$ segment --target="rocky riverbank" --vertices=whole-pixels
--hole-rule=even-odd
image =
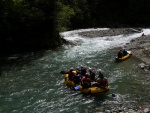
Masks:
[[[88,31],[77,33],[83,37],[88,37],[92,38],[97,37],[112,36],[120,35],[124,34],[124,35],[133,33],[134,32],[140,32],[140,28],[139,30],[137,30],[129,28],[112,28],[108,30],[100,30],[96,31],[98,30],[92,31]]]
[[[146,36],[142,36],[138,38],[133,40],[128,44],[127,45],[126,47],[127,49],[132,51],[133,55],[140,59],[142,63],[138,66],[142,67],[140,68],[147,69],[147,71],[150,70],[150,35]]]

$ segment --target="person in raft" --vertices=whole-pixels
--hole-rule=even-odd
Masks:
[[[104,88],[108,86],[108,81],[106,77],[104,77],[104,76],[101,69],[99,69],[98,73],[99,73],[98,77],[96,81],[100,87]]]
[[[75,75],[74,71],[73,73],[73,68],[69,68],[71,69],[67,71],[64,73],[69,75],[68,76],[69,80],[73,80],[73,79]]]
[[[82,89],[87,88],[91,87],[91,78],[90,80],[89,76],[87,72],[85,75],[81,80],[81,86],[84,88]]]
[[[82,79],[85,75],[87,71],[86,72],[86,67],[83,67],[83,65],[81,65],[80,68],[77,69],[80,77]]]
[[[119,50],[118,53],[118,58],[122,58],[123,55],[122,50]]]
[[[80,71],[78,67],[76,69],[76,73],[73,77],[73,82],[76,84],[74,85],[79,84],[80,84],[80,78],[79,74],[80,76]]]
[[[95,72],[91,69],[93,68],[89,68],[89,78],[93,81],[95,81]]]
[[[124,57],[125,56],[128,54],[128,53],[126,49],[124,47],[122,51]]]

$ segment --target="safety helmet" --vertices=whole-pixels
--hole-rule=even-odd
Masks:
[[[102,69],[99,69],[98,72],[102,72]]]
[[[80,67],[83,67],[83,65],[80,65]]]
[[[89,71],[92,71],[92,68],[89,67]]]
[[[73,71],[73,67],[72,68],[71,66],[70,71]]]
[[[79,70],[79,67],[77,67],[76,70]]]

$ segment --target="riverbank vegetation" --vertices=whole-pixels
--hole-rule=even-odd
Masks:
[[[63,31],[76,29],[96,27],[150,27],[150,16],[149,14],[150,10],[149,6],[150,2],[149,0],[128,0],[124,1],[116,0],[31,0],[1,0],[0,3],[0,49],[1,53],[12,53],[28,51],[32,51],[44,49],[52,49],[60,46],[63,42],[59,34],[59,33]]]

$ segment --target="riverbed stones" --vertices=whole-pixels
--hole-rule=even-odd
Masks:
[[[145,69],[144,68],[146,64],[144,63],[140,63],[139,66],[141,69]]]
[[[125,35],[133,33],[132,29],[128,28],[122,28],[114,29],[116,28],[112,28],[108,30],[100,30],[88,31],[77,33],[81,36],[84,37],[88,37],[92,38],[97,37],[112,36],[120,35],[124,34]]]

